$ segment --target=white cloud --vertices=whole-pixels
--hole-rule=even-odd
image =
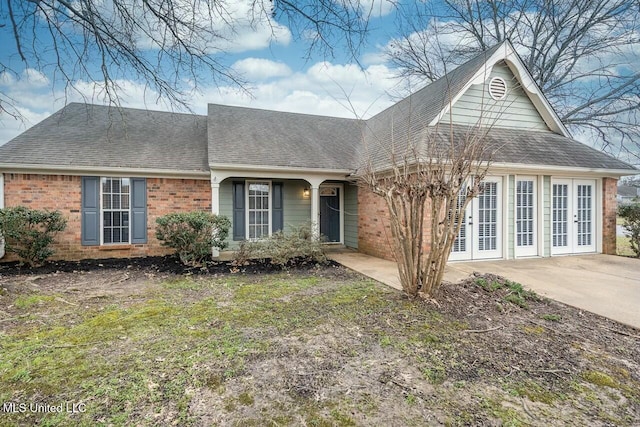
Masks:
[[[388,0],[360,0],[360,7],[364,14],[373,17],[379,17],[387,15],[392,12],[395,7],[394,1]]]
[[[172,4],[173,11],[177,16],[177,20],[183,24],[173,28],[181,40],[188,40],[195,46],[210,54],[225,52],[240,52],[263,49],[274,43],[288,45],[292,37],[291,33],[287,27],[280,24],[273,19],[271,2],[264,0],[227,0],[223,2],[211,2],[203,0],[174,0]],[[161,21],[142,4],[133,4],[132,10],[136,23],[135,34],[137,46],[143,49],[155,49],[160,45],[180,44],[172,36],[173,31],[168,30],[165,23]],[[115,27],[121,26],[121,22],[111,0],[98,3],[104,16],[111,16]]]
[[[195,114],[206,114],[208,103],[213,103],[303,113],[353,118],[357,116],[367,118],[392,104],[389,92],[394,91],[397,82],[393,78],[393,70],[381,64],[373,65],[363,69],[351,64],[334,64],[327,62],[316,63],[303,72],[294,73],[278,67],[281,63],[266,61],[266,65],[273,66],[270,79],[255,82],[249,94],[232,87],[207,87],[194,94],[189,102]],[[102,84],[95,82],[75,81],[75,90],[60,91],[42,90],[37,81],[31,87],[23,86],[16,90],[9,88],[6,95],[18,101],[17,107],[25,119],[24,125],[5,114],[0,114],[0,145],[70,102],[88,102],[101,104],[106,102]],[[157,110],[171,110],[171,106],[162,101],[158,101],[158,94],[142,84],[126,80],[118,80],[121,106]],[[248,61],[243,65],[249,70],[261,61]]]
[[[261,81],[276,77],[288,76],[292,73],[291,69],[285,64],[281,62],[277,62],[261,58],[246,58],[235,62],[232,66],[233,69],[242,75],[245,79]]]

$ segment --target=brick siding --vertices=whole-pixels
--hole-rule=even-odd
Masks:
[[[155,222],[158,217],[172,212],[198,210],[211,212],[211,195],[210,182],[206,180],[154,178],[147,178],[147,244],[100,246],[81,246],[81,176],[22,174],[5,174],[5,207],[22,205],[34,209],[60,210],[67,221],[66,230],[57,235],[53,248],[55,252],[51,260],[76,260],[88,258],[137,257],[141,256],[164,255],[173,251],[162,246],[155,237]],[[0,262],[15,260],[11,254],[7,254]]]
[[[395,261],[394,252],[392,242],[392,233],[390,225],[390,218],[389,211],[383,198],[372,193],[366,189],[362,187],[358,189],[358,251],[384,259]],[[430,220],[430,212],[428,202],[427,204],[424,218],[423,253],[427,254],[430,249],[430,236],[429,232]]]
[[[616,228],[617,212],[617,203],[616,199],[617,189],[617,179],[613,178],[603,178],[603,194],[602,205],[603,223],[602,246],[602,253],[606,254],[615,255],[617,254],[617,232]]]

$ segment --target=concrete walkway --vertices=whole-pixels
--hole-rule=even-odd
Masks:
[[[640,260],[615,256],[599,255],[590,255],[476,262],[449,263],[445,275],[445,281],[455,282],[465,278],[474,272],[497,274],[522,284],[537,293],[575,307],[595,313],[640,329]],[[345,250],[340,252],[330,253],[329,257],[345,266],[397,289],[401,290],[397,268],[395,263],[352,251]]]

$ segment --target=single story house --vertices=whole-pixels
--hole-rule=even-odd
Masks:
[[[466,62],[441,78],[367,120],[338,118],[209,104],[207,115],[182,114],[72,103],[0,147],[0,207],[20,205],[41,209],[61,210],[68,219],[68,228],[57,237],[55,258],[63,259],[146,256],[168,253],[155,238],[155,219],[172,211],[204,210],[228,216],[232,220],[231,248],[244,239],[258,239],[279,230],[311,222],[328,241],[384,258],[392,258],[388,212],[382,200],[357,185],[357,173],[364,160],[384,170],[390,145],[419,141],[427,133],[463,135],[476,126],[486,127],[488,141],[498,147],[484,184],[485,192],[470,204],[465,223],[454,249],[451,260],[502,259],[584,253],[616,253],[616,190],[618,177],[639,173],[632,166],[575,141],[570,135],[509,42],[504,42]]]

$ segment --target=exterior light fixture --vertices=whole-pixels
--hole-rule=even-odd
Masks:
[[[304,188],[303,191],[303,197],[305,198],[309,198],[310,196],[310,189],[308,188]]]

